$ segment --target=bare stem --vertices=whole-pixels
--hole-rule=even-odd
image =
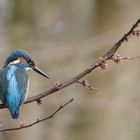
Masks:
[[[25,125],[23,127],[19,126],[21,127],[9,128],[1,130],[0,131],[0,132],[4,132],[11,131],[19,130],[31,127],[37,124],[52,118],[61,110],[73,101],[74,99],[73,98],[71,99],[63,105],[61,106],[54,112],[48,116],[42,119],[38,119],[35,121],[29,124]]]

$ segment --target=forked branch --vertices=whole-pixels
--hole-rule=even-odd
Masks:
[[[138,27],[138,26],[140,22],[140,17],[136,22],[126,34],[124,34],[122,38],[110,49],[101,57],[93,64],[88,68],[84,70],[84,71],[67,81],[61,84],[61,86],[57,87],[56,86],[50,89],[35,96],[29,97],[24,104],[30,103],[36,101],[37,101],[49,95],[57,92],[58,91],[62,90],[62,89],[67,87],[75,83],[76,83],[82,78],[90,73],[95,69],[98,67],[102,67],[100,68],[104,69],[106,68],[106,64],[105,66],[107,60],[112,59],[111,57],[114,55],[119,48],[123,42],[128,41],[128,39],[132,36],[138,36],[139,34],[138,30],[135,29]],[[6,108],[7,107],[3,104],[0,104],[0,109]]]

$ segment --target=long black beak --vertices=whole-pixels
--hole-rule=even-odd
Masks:
[[[30,67],[36,72],[45,77],[49,79],[49,76],[38,68],[39,67],[34,66]]]

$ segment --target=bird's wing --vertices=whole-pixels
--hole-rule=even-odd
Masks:
[[[13,98],[13,100],[14,100],[20,104],[24,101],[25,96],[27,89],[28,81],[28,77],[27,73],[24,69],[18,68],[15,69],[14,73],[10,72],[10,68],[8,67],[0,69],[0,100],[4,103],[8,102],[7,101],[7,98]],[[18,97],[18,101],[17,99]]]
[[[4,74],[5,76],[7,86],[6,90],[3,90],[5,91],[1,93],[3,93],[1,98],[5,97],[4,98],[4,102],[8,107],[11,113],[12,118],[16,119],[17,117],[18,119],[19,113],[19,108],[21,104],[22,104],[24,100],[27,87],[28,80],[28,76],[25,69],[22,69],[18,67],[13,65],[11,65],[7,66],[4,70],[4,72],[7,74]],[[1,84],[1,88],[3,89],[4,84]]]
[[[20,94],[21,98],[20,104],[21,103],[24,101],[26,95],[25,95],[27,90],[28,80],[28,75],[26,71],[26,70],[19,68],[17,68],[15,74],[16,80],[18,84],[17,83],[18,90],[18,94]]]
[[[5,76],[6,72],[3,67],[2,69],[1,67],[0,72],[0,99],[4,104],[5,102],[5,100],[7,88],[8,85],[7,84],[6,74]]]

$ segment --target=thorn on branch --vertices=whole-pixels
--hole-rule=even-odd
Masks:
[[[139,36],[140,34],[140,30],[138,29],[136,29],[132,31],[132,35],[137,36]]]
[[[54,84],[54,86],[55,88],[60,89],[62,85],[60,82],[61,81],[56,81]]]
[[[23,128],[25,127],[25,124],[22,122],[20,122],[20,127]]]
[[[113,54],[111,58],[110,59],[116,63],[118,64],[118,63],[122,62],[123,58],[124,57],[122,57],[118,54]]]
[[[129,36],[125,36],[125,41],[128,42],[128,40]]]
[[[106,70],[108,66],[106,58],[100,57],[99,59],[103,60],[102,61],[100,64],[100,66],[102,70]]]
[[[94,88],[94,87],[90,85],[88,80],[80,80],[76,83],[78,83],[91,90],[97,90],[97,88]]]
[[[41,105],[42,103],[42,99],[37,99],[36,101],[38,105]]]

